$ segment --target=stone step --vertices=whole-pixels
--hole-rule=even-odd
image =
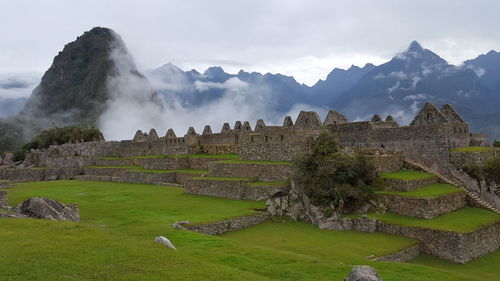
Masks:
[[[433,173],[437,175],[440,179],[441,180],[445,182],[459,187],[465,191],[470,198],[471,198],[481,206],[498,214],[500,214],[500,209],[498,209],[490,204],[486,202],[482,199],[476,194],[472,192],[465,187],[455,181],[452,180],[448,178],[428,167],[422,164],[417,162],[410,159],[405,159],[405,162],[409,164],[419,168],[427,172]]]

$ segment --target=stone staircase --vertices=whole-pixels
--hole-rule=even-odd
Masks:
[[[433,169],[420,163],[410,159],[405,158],[407,159],[403,160],[408,164],[429,173],[432,173],[438,176],[440,180],[444,182],[458,187],[465,191],[469,197],[473,199],[476,203],[484,208],[494,212],[500,215],[500,210],[496,208],[492,205],[481,198],[475,193],[471,191],[456,181],[445,176]]]

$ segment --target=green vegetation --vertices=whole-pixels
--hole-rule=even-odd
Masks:
[[[488,158],[484,163],[480,164],[473,164],[465,168],[465,171],[474,178],[479,181],[484,180],[488,185],[493,184],[500,184],[500,155],[499,155]]]
[[[181,188],[139,184],[100,182],[57,181],[49,182],[18,183],[9,191],[12,205],[32,196],[44,196],[68,203],[79,203],[82,222],[78,223],[28,219],[24,220],[0,218],[0,271],[3,279],[17,281],[70,280],[342,280],[349,272],[353,265],[366,264],[374,267],[384,281],[441,281],[496,280],[499,273],[496,264],[500,264],[500,254],[499,250],[463,265],[444,261],[424,254],[410,263],[379,262],[370,260],[374,257],[389,254],[414,245],[416,240],[380,233],[370,233],[349,231],[343,232],[321,230],[311,224],[282,219],[216,237],[187,231],[174,230],[170,225],[176,220],[189,220],[195,223],[223,220],[231,217],[256,213],[253,209],[264,207],[263,202],[229,200],[218,198],[185,194]],[[179,251],[173,251],[151,241],[160,235],[168,237]]]
[[[494,223],[500,222],[500,216],[490,211],[478,208],[465,207],[456,211],[439,216],[433,219],[425,219],[400,215],[392,213],[380,214],[366,214],[368,216],[390,224],[409,226],[456,232],[461,233],[468,233]]]
[[[209,170],[188,169],[179,169],[165,170],[145,169],[144,167],[140,166],[89,166],[88,168],[109,169],[123,169],[127,171],[143,172],[148,173],[182,173],[201,174],[207,174]]]
[[[245,181],[252,182],[257,180],[255,178],[239,177],[220,177],[210,176],[207,176],[203,177],[196,177],[192,179],[201,180],[210,180],[229,181]]]
[[[289,185],[289,182],[287,181],[257,181],[247,184],[250,186],[256,187],[263,186],[285,186]]]
[[[220,163],[239,164],[250,164],[265,165],[269,164],[280,165],[293,165],[293,162],[289,161],[276,161],[256,160],[241,160],[238,159],[234,160],[219,161],[216,163]]]
[[[310,140],[311,146],[311,150],[302,157],[297,160],[297,172],[294,176],[299,186],[302,190],[311,200],[313,204],[333,208],[341,212],[354,209],[371,198],[373,192],[370,186],[376,178],[376,171],[375,166],[369,157],[361,155],[351,156],[343,153],[336,137],[330,132],[324,131],[315,139]]]
[[[465,147],[455,148],[450,151],[452,152],[485,152],[490,151],[493,149],[490,147],[486,147],[468,146],[470,147]]]
[[[431,178],[436,177],[436,175],[429,173],[417,171],[407,170],[401,170],[399,171],[388,173],[381,173],[380,172],[379,177],[385,179],[390,179],[409,180],[419,180]]]
[[[144,159],[150,159],[173,158],[184,158],[207,159],[238,159],[240,155],[236,154],[193,154],[189,155],[148,155],[144,156],[124,157],[102,157],[99,159],[108,160],[123,160]]]
[[[101,141],[105,139],[102,134],[96,127],[87,127],[89,128],[74,126],[68,126],[66,127],[56,127],[43,131],[30,141],[22,146],[22,149],[15,151],[13,155],[13,161],[19,161],[24,160],[26,153],[32,149],[42,149],[47,148],[52,145],[59,145],[67,143],[85,142],[92,141]]]
[[[414,190],[406,192],[394,191],[377,191],[376,194],[391,195],[401,196],[416,197],[426,198],[439,197],[445,195],[461,192],[462,190],[452,185],[446,184],[441,184],[437,183],[439,184],[434,184],[430,185]]]
[[[500,141],[498,140],[496,140],[493,142],[493,146],[497,148],[500,148]]]

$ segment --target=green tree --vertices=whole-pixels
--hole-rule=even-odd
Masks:
[[[343,153],[339,142],[333,134],[325,130],[318,136],[310,141],[311,145],[310,151],[296,161],[297,171],[294,177],[301,190],[310,198],[313,204],[326,207],[331,207],[342,212],[352,210],[369,199],[373,194],[372,190],[370,186],[376,178],[376,170],[374,165],[368,156],[358,155],[353,156]]]

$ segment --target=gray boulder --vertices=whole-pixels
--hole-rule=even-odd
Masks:
[[[170,240],[163,236],[160,236],[155,238],[155,242],[162,244],[174,250],[176,250],[175,246],[172,244]]]
[[[77,204],[66,205],[54,200],[45,198],[35,197],[27,200],[21,203],[16,207],[16,211],[20,213],[29,217],[36,218],[56,220],[66,220],[70,221],[79,222],[80,218],[79,212]]]
[[[360,265],[362,266],[355,266],[350,273],[344,280],[345,281],[381,281],[383,280],[378,277],[377,273],[374,268],[364,265]]]

